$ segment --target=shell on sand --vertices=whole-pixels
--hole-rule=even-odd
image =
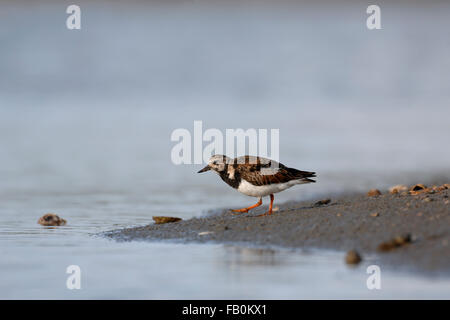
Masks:
[[[425,185],[421,184],[417,184],[413,186],[410,189],[410,191],[418,191],[423,190],[428,188]]]
[[[412,195],[417,195],[427,193],[433,193],[438,192],[437,188],[429,188],[426,186],[422,184],[416,184],[409,189],[409,193]]]

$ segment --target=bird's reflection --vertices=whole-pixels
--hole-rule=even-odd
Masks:
[[[232,245],[225,245],[224,248],[224,255],[225,259],[221,260],[229,267],[244,266],[273,266],[282,265],[285,259],[280,253],[272,249],[260,248],[240,247]]]

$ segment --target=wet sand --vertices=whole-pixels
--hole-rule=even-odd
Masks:
[[[339,197],[326,204],[316,204],[316,201],[298,202],[290,202],[274,206],[279,209],[269,216],[255,217],[267,210],[267,206],[255,209],[246,214],[233,215],[227,210],[220,210],[213,215],[176,222],[158,225],[152,224],[145,226],[110,231],[102,235],[120,241],[145,240],[149,241],[162,240],[172,240],[184,242],[209,242],[233,244],[238,243],[251,246],[297,248],[319,248],[339,250],[343,252],[343,264],[346,251],[356,250],[364,259],[368,257],[379,264],[401,269],[450,276],[450,219],[449,188],[438,192],[413,195],[408,192],[393,194],[383,190],[380,196],[369,197],[365,194],[356,194]],[[402,235],[410,235],[411,242],[388,250],[380,251],[379,245]],[[391,247],[385,244],[384,249]]]

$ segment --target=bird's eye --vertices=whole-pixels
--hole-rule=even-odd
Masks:
[[[214,161],[213,164],[216,165],[217,163],[217,161]]]

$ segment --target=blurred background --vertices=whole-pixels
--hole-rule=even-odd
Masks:
[[[204,214],[209,210],[240,207],[254,201],[230,189],[214,175],[196,175],[199,165],[174,165],[170,158],[172,146],[171,133],[179,127],[193,131],[193,120],[202,120],[204,129],[251,128],[280,129],[280,161],[288,166],[318,172],[318,184],[290,189],[277,197],[278,201],[314,199],[326,195],[388,187],[397,183],[440,182],[449,178],[450,96],[450,3],[443,1],[376,1],[381,8],[381,30],[368,30],[366,25],[368,1],[197,1],[75,1],[81,8],[81,30],[68,30],[66,9],[73,1],[0,1],[0,230],[1,250],[13,260],[0,262],[4,271],[2,297],[53,297],[52,282],[40,291],[17,290],[17,280],[24,276],[18,270],[51,264],[43,261],[41,248],[48,247],[48,261],[56,265],[73,254],[62,247],[89,248],[108,257],[99,261],[100,265],[118,253],[110,248],[114,244],[101,242],[105,249],[86,235],[104,230],[151,222],[151,215],[174,215],[187,218]],[[36,219],[46,212],[57,212],[69,221],[69,226],[50,233],[36,225]],[[29,275],[31,283],[50,271],[45,268]],[[162,297],[172,297],[178,287],[174,283]],[[263,296],[277,298],[276,291],[260,289]],[[87,263],[93,256],[80,253],[78,259]],[[217,297],[241,297],[231,290]],[[131,267],[123,260],[117,271]],[[155,268],[171,262],[161,258]],[[217,291],[207,286],[206,294]],[[61,245],[61,252],[50,248]],[[334,298],[334,291],[324,293]]]

